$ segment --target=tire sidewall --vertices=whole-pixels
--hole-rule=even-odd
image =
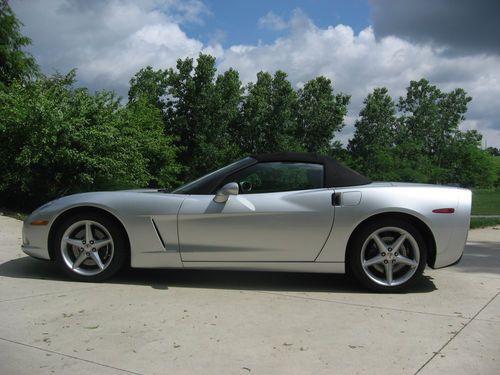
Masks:
[[[105,215],[97,213],[78,213],[65,219],[59,223],[55,233],[54,248],[55,260],[59,267],[70,277],[78,281],[99,282],[106,280],[114,275],[124,266],[127,255],[128,246],[123,234],[123,230],[116,222]],[[73,224],[83,220],[91,220],[100,224],[106,228],[112,237],[114,249],[113,257],[108,267],[100,273],[96,275],[88,276],[79,274],[69,269],[63,258],[61,250],[61,242],[65,231]]]
[[[410,223],[406,221],[393,219],[383,219],[370,222],[364,225],[353,234],[353,239],[350,244],[346,258],[347,262],[347,267],[352,275],[365,286],[374,291],[379,292],[399,292],[404,290],[418,279],[421,275],[427,263],[427,248],[425,240],[417,229]],[[402,229],[411,234],[417,243],[419,248],[419,263],[416,271],[409,280],[402,284],[395,286],[384,286],[376,283],[368,277],[363,269],[361,259],[361,250],[367,238],[375,231],[385,227],[394,227]]]

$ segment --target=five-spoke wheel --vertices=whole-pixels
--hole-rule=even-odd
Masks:
[[[414,226],[406,222],[387,219],[376,222],[372,222],[362,227],[356,234],[348,254],[348,264],[352,272],[357,279],[370,288],[377,291],[397,291],[408,284],[421,274],[425,266],[427,249],[421,236]]]
[[[101,281],[110,277],[120,269],[123,264],[126,253],[126,243],[120,226],[113,220],[107,216],[96,213],[81,213],[70,217],[59,224],[56,236],[56,258],[64,271],[72,277],[78,280],[95,281]]]
[[[113,259],[114,245],[112,238],[108,230],[104,226],[97,222],[90,220],[83,220],[75,223],[66,229],[61,242],[61,252],[66,265],[75,272],[82,275],[95,275],[107,268]]]

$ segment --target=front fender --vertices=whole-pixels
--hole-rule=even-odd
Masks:
[[[122,191],[120,192],[102,192],[78,194],[61,198],[48,204],[33,212],[26,220],[23,227],[23,237],[29,243],[23,243],[23,250],[30,255],[45,259],[50,259],[49,242],[50,236],[61,218],[74,212],[87,208],[100,210],[112,216],[120,222],[128,236],[130,244],[131,265],[137,267],[177,267],[181,266],[177,233],[177,214],[184,198],[182,195],[172,195],[161,193],[150,193],[139,191]],[[33,220],[43,219],[49,222],[46,226],[34,226],[30,224]],[[160,240],[157,230],[159,227],[163,232],[164,241]],[[157,224],[157,228],[153,223],[153,217]]]

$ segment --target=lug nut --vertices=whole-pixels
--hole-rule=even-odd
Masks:
[[[85,240],[84,240],[82,240],[82,244],[84,244],[85,246],[86,242]]]
[[[391,252],[392,250],[391,246],[390,248],[389,246],[388,251]]]
[[[87,252],[86,255],[89,256],[90,256],[90,252]]]
[[[92,240],[91,239],[90,244],[94,244],[94,241]]]
[[[395,251],[394,256],[398,256],[399,255],[397,251],[396,253]]]
[[[92,252],[96,252],[96,248],[92,248]]]
[[[80,247],[79,250],[81,252],[85,249],[82,247]]]
[[[384,260],[384,264],[388,264],[388,260]]]
[[[393,264],[397,262],[396,261],[394,258],[392,261]]]
[[[384,253],[383,251],[381,254],[382,257],[385,257],[386,255],[385,251]]]

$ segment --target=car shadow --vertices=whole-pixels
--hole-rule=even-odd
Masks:
[[[452,267],[462,272],[467,273],[487,273],[496,276],[500,276],[500,242],[486,242],[476,241],[474,242],[468,242],[466,246],[464,254],[460,262]]]
[[[167,289],[171,287],[240,290],[277,291],[322,292],[341,293],[368,293],[369,291],[347,275],[337,274],[277,272],[212,270],[164,269],[135,269],[127,268],[106,283],[110,284],[141,285],[149,286],[155,289]],[[52,262],[37,260],[26,256],[0,264],[0,276],[12,278],[48,280],[66,282],[71,280]],[[405,291],[405,293],[428,293],[437,289],[430,276],[424,275]]]

